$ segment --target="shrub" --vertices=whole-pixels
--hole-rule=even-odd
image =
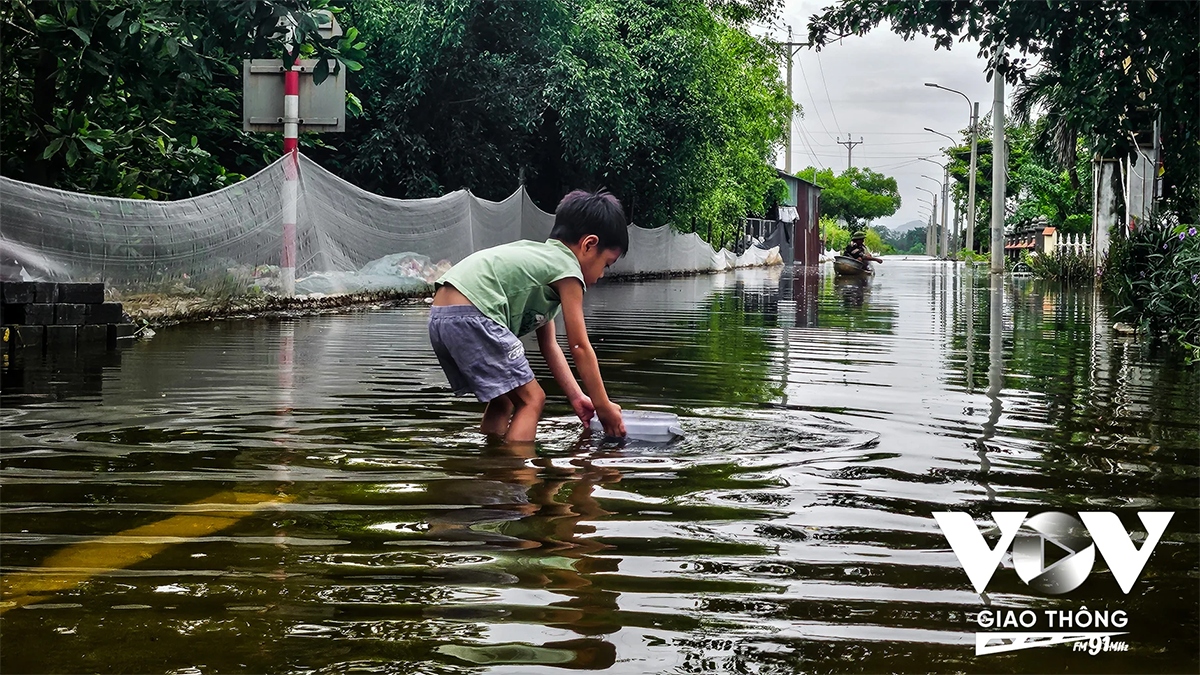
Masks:
[[[852,231],[842,225],[830,216],[821,216],[820,220],[822,236],[828,249],[841,252],[850,244]],[[881,236],[875,230],[867,228],[865,232],[865,244],[869,250],[878,255],[895,254],[897,249],[882,240]]]
[[[845,249],[850,241],[850,231],[840,226],[838,222],[832,218],[827,216],[822,216],[820,219],[822,233],[827,249],[835,250],[839,252]]]
[[[1022,256],[1022,260],[1035,277],[1049,280],[1074,283],[1079,282],[1090,282],[1093,277],[1092,259],[1090,254],[1083,254],[1073,251],[1063,251],[1048,255],[1040,252],[1032,254],[1026,253]]]
[[[1200,359],[1200,233],[1195,225],[1170,226],[1155,218],[1146,221],[1128,237],[1115,237],[1101,272],[1103,287],[1113,293],[1121,306],[1114,316],[1156,333],[1164,333],[1173,337],[1191,353],[1188,361]]]
[[[874,229],[867,229],[864,242],[868,249],[877,255],[887,255],[896,253],[895,248],[883,241],[880,235]]]

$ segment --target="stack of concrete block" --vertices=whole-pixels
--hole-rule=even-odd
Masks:
[[[121,303],[105,302],[103,283],[73,283],[6,281],[0,283],[0,317],[6,349],[41,350],[47,353],[72,352],[76,350],[115,349],[119,340],[133,336],[137,328],[125,319]]]

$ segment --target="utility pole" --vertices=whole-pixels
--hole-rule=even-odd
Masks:
[[[927,231],[926,236],[926,255],[931,256],[931,257],[936,255],[936,248],[934,242],[934,229],[935,227],[932,213],[931,213],[928,224],[926,228]]]
[[[942,189],[942,226],[940,238],[940,246],[942,255],[949,258],[953,256],[953,252],[949,248],[950,243],[948,231],[949,221],[948,213],[949,205],[949,164],[942,164],[924,157],[917,158],[943,168],[943,179],[940,184]],[[946,138],[953,143],[955,139],[951,137],[926,127],[925,130]],[[955,246],[957,246],[957,230],[955,230]],[[934,178],[922,175],[923,177],[938,182]]]
[[[952,248],[954,248],[955,252],[962,246],[961,239],[961,230],[960,230],[962,214],[961,207],[962,209],[961,202],[955,200],[955,204],[953,228],[952,236],[953,240]]]
[[[928,235],[927,254],[933,257],[937,257],[938,253],[937,249],[938,245],[937,224],[937,204],[938,194],[920,186],[915,188],[931,195],[932,201],[931,205],[932,209],[931,214],[931,227]]]
[[[793,54],[791,50],[792,32],[790,25],[788,30],[786,78],[787,86],[787,92],[789,104],[789,118],[785,148],[785,173],[792,175],[792,170],[791,166],[792,158],[792,134],[793,136],[792,122],[794,115],[794,103],[792,87]]]
[[[1006,157],[1004,115],[1004,75],[994,68],[992,72],[994,85],[992,151],[993,163],[992,167],[991,260],[991,273],[996,274],[1004,273],[1004,226],[1007,158]]]
[[[949,248],[949,232],[948,209],[949,202],[948,195],[948,168],[944,170],[945,175],[943,180],[941,193],[942,199],[942,218],[940,234],[940,249],[943,258],[952,259],[952,253]]]
[[[299,177],[298,155],[299,103],[299,60],[300,46],[293,44],[295,33],[295,21],[288,17],[286,26],[287,36],[283,58],[284,78],[283,152],[285,159],[283,165],[284,180],[282,188],[282,247],[280,267],[281,290],[284,296],[292,297],[295,290],[296,232]]]
[[[971,142],[970,169],[968,185],[968,205],[966,223],[966,249],[973,251],[976,216],[976,183],[977,161],[977,144],[979,125],[979,103],[974,101],[971,122]]]
[[[947,184],[922,173],[922,177],[932,181],[939,185],[942,197],[942,216],[941,225],[935,234],[938,239],[938,246],[941,257],[948,257],[947,212],[946,188]],[[935,210],[936,209],[937,195],[934,195]],[[931,160],[925,160],[936,164]]]
[[[793,58],[800,48],[811,46],[809,42],[798,43],[792,41],[792,29],[788,25],[788,41],[780,45],[785,49],[787,61],[786,72],[786,81],[788,98],[790,106],[788,127],[785,148],[785,173],[792,175],[792,130],[795,107],[792,91]]]
[[[977,145],[979,110],[979,102],[972,102],[968,96],[963,92],[945,87],[935,83],[927,82],[924,86],[945,90],[962,96],[969,103],[971,142],[970,171],[968,185],[968,211],[966,219],[967,234],[965,247],[969,250],[973,250],[973,235],[976,216],[975,209],[975,193],[977,162]]]
[[[840,137],[838,137],[837,143],[848,147],[848,169],[852,168],[852,151],[855,146],[865,143],[861,135],[860,140],[856,142],[852,141],[850,134],[846,142],[840,141]]]
[[[938,251],[938,240],[939,226],[937,222],[937,210],[938,196],[935,192],[933,199],[933,212],[931,216],[933,220],[934,253],[935,257],[940,254],[944,256],[944,251]]]

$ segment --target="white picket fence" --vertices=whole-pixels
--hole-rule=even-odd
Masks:
[[[1085,255],[1089,253],[1091,248],[1089,239],[1087,235],[1083,233],[1066,233],[1059,236],[1056,247],[1056,253],[1060,253],[1080,255]]]

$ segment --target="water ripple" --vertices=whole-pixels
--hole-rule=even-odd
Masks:
[[[4,666],[14,672],[547,672],[580,668],[618,672],[1067,672],[1092,666],[1112,673],[1197,671],[1197,566],[1200,375],[1161,354],[1112,337],[1106,310],[1088,295],[1012,281],[1004,291],[998,349],[992,349],[988,280],[942,262],[891,260],[865,286],[772,270],[600,286],[588,292],[588,322],[610,391],[623,405],[679,413],[687,438],[671,444],[610,443],[583,433],[538,358],[533,364],[551,396],[535,449],[486,444],[475,431],[482,405],[450,396],[424,334],[424,307],[286,321],[215,322],[168,329],[102,363],[74,364],[87,375],[69,391],[37,363],[22,364],[21,387],[0,392],[0,555]],[[931,513],[964,509],[986,524],[990,510],[1174,509],[1176,516],[1132,594],[1124,595],[1104,569],[1066,599],[1037,593],[1018,579],[1006,556],[983,598],[974,591]],[[981,661],[973,656],[974,618],[981,608],[1076,608],[1081,605],[1129,611],[1131,651],[1082,661],[1067,648],[1044,648]]]

